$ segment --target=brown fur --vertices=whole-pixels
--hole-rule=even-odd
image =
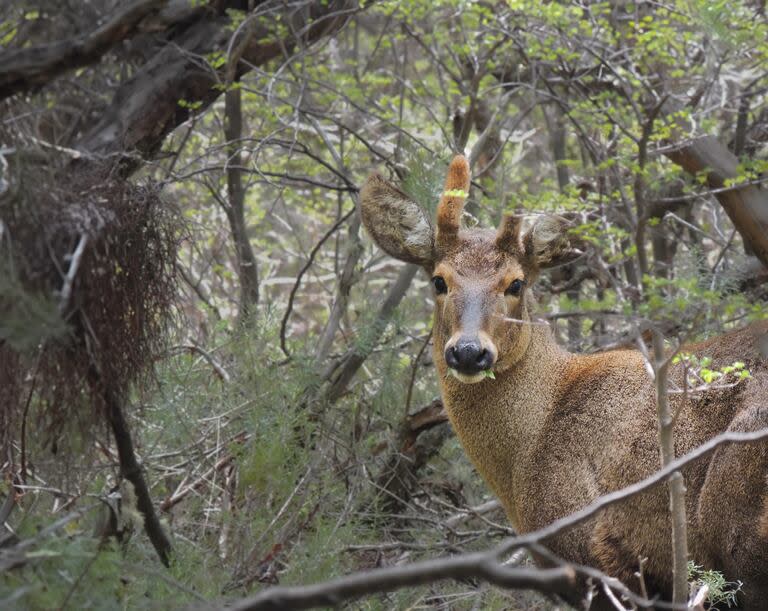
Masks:
[[[761,536],[767,540],[768,540],[768,495],[764,499],[763,508],[763,512],[760,520],[760,524],[759,528]]]
[[[435,296],[434,353],[444,403],[453,426],[471,461],[503,504],[511,522],[521,533],[540,528],[585,506],[599,496],[640,480],[659,469],[655,390],[639,351],[619,350],[591,355],[570,354],[557,346],[547,326],[531,319],[535,303],[527,288],[518,296],[503,294],[513,278],[533,282],[540,267],[556,264],[568,251],[561,221],[542,220],[520,240],[505,222],[501,241],[495,232],[485,230],[459,231],[450,246],[424,264],[429,273],[443,276],[449,293]],[[723,571],[727,579],[744,581],[743,606],[758,609],[768,597],[768,443],[724,446],[683,470],[686,481],[690,556],[697,564]],[[610,507],[588,522],[546,541],[553,552],[569,560],[595,566],[637,589],[638,557],[649,558],[644,570],[650,593],[670,597],[671,561],[667,487],[658,486],[630,500]],[[768,426],[768,363],[757,348],[768,332],[768,321],[687,347],[687,351],[712,357],[714,368],[744,360],[753,377],[730,388],[712,389],[694,396],[670,395],[673,410],[680,410],[675,430],[677,455],[683,455],[724,430],[754,430]],[[443,350],[470,325],[475,335],[493,346],[495,378],[467,384],[449,375]],[[674,370],[672,380],[682,386],[681,371]],[[508,247],[522,243],[522,251]],[[377,230],[365,223],[375,238]]]

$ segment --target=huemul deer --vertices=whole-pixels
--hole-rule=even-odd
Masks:
[[[436,228],[417,204],[374,172],[360,192],[360,209],[365,227],[376,243],[392,257],[423,266],[431,277],[434,293],[434,354],[444,405],[456,434],[475,467],[500,500],[511,523],[521,534],[542,527],[585,506],[601,495],[639,481],[660,468],[654,384],[639,350],[617,350],[587,355],[572,354],[559,347],[547,326],[531,318],[535,304],[530,288],[541,269],[556,265],[571,255],[565,221],[558,217],[542,217],[522,236],[520,217],[506,215],[499,230],[461,228],[462,209],[471,184],[467,159],[459,155],[452,160],[437,211]],[[684,469],[690,559],[701,565],[722,571],[727,579],[743,581],[740,603],[747,608],[768,608],[768,443],[726,445]],[[638,559],[647,557],[643,578],[650,593],[671,599],[671,554],[668,487],[658,486],[604,511],[590,521],[546,541],[550,550],[567,560],[596,567],[638,590]],[[711,356],[714,368],[742,360],[753,375],[749,380],[691,395],[671,394],[672,409],[679,410],[675,430],[677,455],[684,454],[725,430],[752,431],[768,427],[768,361],[760,349],[768,338],[768,323],[764,322],[685,348],[688,353]],[[681,371],[675,370],[669,376],[681,386]]]

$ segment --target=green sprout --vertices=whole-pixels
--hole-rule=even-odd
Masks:
[[[714,606],[724,604],[729,608],[733,607],[737,605],[737,595],[742,586],[742,582],[738,581],[732,582],[727,581],[721,572],[713,570],[704,570],[702,566],[697,565],[692,561],[688,561],[688,581],[696,584],[699,588],[706,585],[708,589],[707,599],[710,604]]]

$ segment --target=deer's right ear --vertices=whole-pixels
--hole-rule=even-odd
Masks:
[[[392,256],[400,260],[428,267],[432,264],[434,247],[434,231],[429,219],[420,206],[387,181],[377,172],[368,177],[359,194],[359,201],[362,221],[366,229],[378,246]]]

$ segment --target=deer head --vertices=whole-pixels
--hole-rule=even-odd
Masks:
[[[498,230],[478,229],[462,229],[461,224],[462,212],[470,187],[470,169],[466,157],[456,156],[450,163],[434,226],[419,205],[376,173],[368,178],[360,193],[360,208],[364,225],[376,243],[389,254],[398,259],[421,265],[431,277],[435,298],[434,336],[436,357],[441,354],[445,362],[437,362],[440,370],[451,374],[465,384],[483,381],[490,371],[501,372],[515,364],[525,352],[531,337],[529,309],[533,303],[528,290],[541,269],[562,263],[574,257],[566,234],[567,222],[559,217],[540,217],[525,234],[521,235],[522,217],[506,215]]]

